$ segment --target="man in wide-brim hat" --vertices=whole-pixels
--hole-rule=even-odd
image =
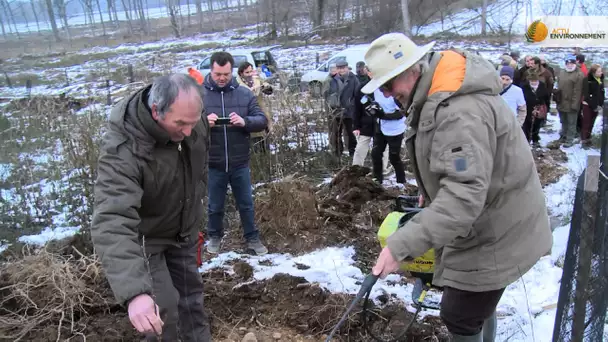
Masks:
[[[373,273],[382,277],[397,270],[401,262],[412,260],[434,247],[436,256],[433,284],[442,288],[441,317],[455,341],[493,342],[496,334],[496,307],[506,287],[517,280],[551,249],[552,239],[544,196],[530,148],[516,119],[507,104],[499,95],[502,85],[493,65],[482,57],[465,51],[454,50],[431,52],[434,43],[418,46],[402,33],[388,33],[375,40],[366,53],[365,61],[375,77],[361,90],[368,94],[378,88],[400,100],[407,110],[406,147],[411,158],[424,209],[390,236],[373,269]]]

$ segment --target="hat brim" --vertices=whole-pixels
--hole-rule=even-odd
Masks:
[[[370,94],[372,93],[391,79],[398,75],[409,68],[422,58],[426,54],[433,48],[436,42],[434,41],[420,47],[413,53],[409,59],[404,62],[398,67],[389,73],[380,77],[376,77],[374,74],[373,77],[361,90],[364,94]]]

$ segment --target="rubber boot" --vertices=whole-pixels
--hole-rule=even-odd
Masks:
[[[453,334],[452,335],[452,342],[482,342],[484,341],[481,333],[478,334],[473,336],[464,336]]]
[[[496,312],[494,312],[489,318],[485,320],[483,327],[482,333],[483,337],[483,342],[494,342],[495,340],[496,335],[497,323]]]

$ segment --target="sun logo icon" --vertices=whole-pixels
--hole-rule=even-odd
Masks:
[[[548,34],[548,29],[546,25],[539,20],[534,20],[529,26],[527,30],[525,35],[526,39],[529,43],[537,43],[541,42],[547,38]]]

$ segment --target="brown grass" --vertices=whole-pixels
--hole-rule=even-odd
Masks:
[[[73,258],[56,255],[43,250],[36,254],[32,254],[10,263],[5,263],[0,266],[0,292],[2,298],[0,302],[0,338],[4,338],[18,341],[24,338],[29,339],[37,331],[43,330],[50,325],[56,327],[56,339],[61,341],[62,335],[78,335],[83,328],[78,322],[81,317],[100,312],[109,312],[110,308],[108,288],[104,275],[95,256],[81,256],[78,261]]]

